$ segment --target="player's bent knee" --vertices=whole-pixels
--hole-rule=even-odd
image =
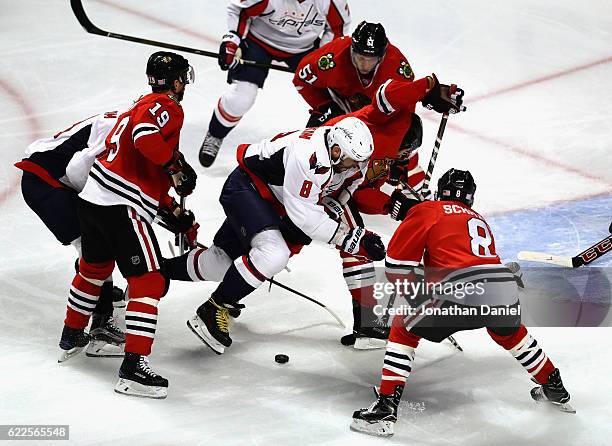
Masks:
[[[251,242],[251,250],[249,254],[251,261],[261,274],[268,278],[273,276],[283,270],[288,263],[291,253],[279,230],[274,229],[264,231],[259,233],[254,236]]]
[[[115,262],[111,260],[111,261],[96,263],[88,263],[82,257],[79,261],[79,266],[78,271],[81,276],[85,278],[103,282],[106,279],[112,274],[114,268]]]
[[[131,276],[127,278],[128,286],[128,295],[129,299],[150,298],[158,300],[165,294],[167,281],[159,271],[150,272],[137,276]]]
[[[250,82],[242,81],[234,81],[221,99],[223,107],[229,115],[240,117],[247,113],[254,104],[258,93],[258,86]]]

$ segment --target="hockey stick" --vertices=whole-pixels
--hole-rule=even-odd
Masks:
[[[444,113],[441,120],[438,130],[436,139],[427,170],[423,181],[423,185],[421,189],[421,195],[424,197],[430,194],[429,186],[430,184],[432,175],[440,148],[442,139],[448,119],[450,113]]]
[[[612,235],[610,235],[582,252],[573,257],[559,256],[540,252],[524,251],[518,252],[518,259],[521,260],[530,261],[553,264],[566,267],[575,268],[592,263],[594,261],[612,250]],[[611,224],[609,229],[612,234],[612,225]]]
[[[273,279],[266,279],[270,283],[308,300],[321,307],[329,313],[339,323],[342,328],[346,328],[346,326],[337,314],[332,310],[324,304],[315,299],[308,296],[296,290]],[[157,224],[165,229],[170,230],[170,228],[162,221],[157,220]],[[196,241],[198,247],[204,249],[209,249],[206,246]]]
[[[99,28],[91,22],[84,9],[82,4],[82,0],[71,0],[71,6],[74,14],[77,19],[86,32],[98,35],[132,42],[165,48],[208,57],[218,58],[218,53],[199,49],[182,46],[164,42],[157,41],[131,36],[106,31]],[[249,60],[240,59],[239,63],[244,65],[293,73],[289,67],[273,64],[264,64]]]
[[[183,255],[185,251],[184,246],[184,242],[185,234],[181,232],[181,233],[178,234],[179,253],[179,255]],[[180,199],[180,203],[179,205],[181,214],[183,214],[185,210],[185,197],[181,195]]]

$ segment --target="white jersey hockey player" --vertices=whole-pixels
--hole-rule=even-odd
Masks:
[[[61,244],[74,246],[81,257],[81,237],[76,208],[77,194],[83,187],[96,156],[104,150],[104,142],[116,122],[117,112],[108,112],[87,118],[47,138],[43,138],[33,142],[26,149],[26,157],[15,165],[23,170],[22,183],[22,192],[25,202],[38,216]],[[93,311],[90,332],[91,340],[85,353],[89,356],[123,356],[125,334],[114,322],[112,317],[114,300],[116,305],[124,305],[123,292],[114,286],[110,275],[102,286],[101,297]]]
[[[205,167],[209,167],[214,162],[223,139],[237,125],[240,120],[254,104],[259,88],[263,88],[268,72],[267,66],[274,60],[286,63],[291,70],[295,70],[302,58],[313,50],[335,38],[345,35],[348,31],[350,22],[350,13],[346,0],[230,0],[228,7],[228,32],[223,36],[218,61],[222,70],[228,70],[228,82],[230,86],[218,101],[210,121],[208,132],[199,153],[200,162]],[[239,64],[240,58],[263,64],[259,66]]]
[[[334,245],[351,254],[377,260],[384,258],[385,249],[380,237],[362,227],[350,228],[345,224],[330,217],[322,203],[330,196],[341,202],[346,201],[363,179],[369,158],[373,151],[373,140],[368,128],[359,118],[349,117],[334,125],[283,133],[254,145],[241,145],[238,149],[239,167],[230,174],[221,192],[220,201],[227,217],[215,236],[213,245],[209,250],[197,249],[166,263],[167,273],[171,279],[192,281],[209,280],[221,282],[210,298],[198,308],[197,313],[188,323],[193,332],[215,352],[221,354],[231,343],[228,326],[228,317],[240,306],[238,302],[285,267],[292,253],[296,253],[313,239]]]

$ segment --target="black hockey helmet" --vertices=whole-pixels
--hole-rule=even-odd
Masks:
[[[453,201],[459,201],[471,207],[474,200],[474,194],[476,190],[476,185],[470,172],[451,168],[438,180],[438,188],[436,194],[436,200]]]
[[[380,23],[369,23],[363,20],[355,29],[352,35],[352,43],[351,47],[354,52],[368,56],[382,57],[385,53],[388,42],[384,28]]]
[[[154,91],[172,90],[173,83],[176,79],[185,84],[194,82],[194,74],[193,69],[189,64],[187,59],[180,55],[172,52],[159,51],[154,53],[149,57],[146,68],[146,73],[148,78],[148,82],[152,87]]]
[[[412,122],[410,127],[407,132],[406,132],[400,145],[399,152],[400,158],[404,158],[412,152],[417,149],[422,145],[423,133],[422,119],[416,113],[412,113]]]

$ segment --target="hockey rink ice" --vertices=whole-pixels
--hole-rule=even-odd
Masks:
[[[384,351],[355,351],[338,343],[345,331],[323,309],[278,288],[264,286],[245,300],[246,309],[230,330],[235,344],[221,356],[214,355],[184,325],[217,284],[174,283],[160,305],[157,333],[150,365],[170,381],[168,398],[160,401],[120,396],[113,392],[120,360],[77,357],[60,366],[56,360],[74,258],[74,248],[61,246],[24,203],[19,189],[20,173],[12,164],[21,159],[27,144],[96,113],[125,107],[147,89],[144,68],[153,47],[86,34],[74,17],[67,0],[0,0],[0,253],[0,424],[70,424],[70,440],[40,444],[111,445],[514,445],[608,445],[612,440],[612,328],[533,328],[529,329],[560,371],[578,414],[570,415],[533,402],[528,392],[534,385],[520,365],[481,330],[455,335],[465,351],[459,354],[448,344],[421,343],[403,397],[393,438],[383,440],[349,431],[352,412],[373,402],[372,385],[378,385]],[[354,26],[364,19],[383,23],[390,39],[408,58],[418,78],[435,72],[442,83],[456,83],[465,90],[466,113],[450,117],[432,183],[451,166],[472,171],[478,186],[474,208],[491,223],[501,258],[512,261],[521,249],[573,256],[607,235],[612,213],[612,108],[609,103],[612,74],[612,4],[607,0],[570,1],[478,0],[424,2],[349,0]],[[196,159],[213,107],[227,85],[215,59],[186,54],[196,73],[196,84],[187,86],[181,149],[199,174],[196,192],[186,200],[201,225],[199,240],[208,245],[224,217],[217,199],[225,178],[235,166],[235,146],[304,126],[308,108],[292,87],[288,73],[272,72],[254,107],[225,141],[215,165],[206,171]],[[83,0],[91,21],[105,30],[216,51],[225,27],[225,0]],[[276,279],[326,303],[350,325],[351,306],[336,250],[316,243],[304,249]],[[426,128],[420,163],[426,168],[440,116],[418,107]],[[366,218],[368,226],[388,241],[396,225],[387,217]],[[170,256],[166,233],[156,227],[164,254]],[[287,353],[291,361],[283,365],[273,362],[275,353]],[[595,264],[612,267],[612,254]]]

